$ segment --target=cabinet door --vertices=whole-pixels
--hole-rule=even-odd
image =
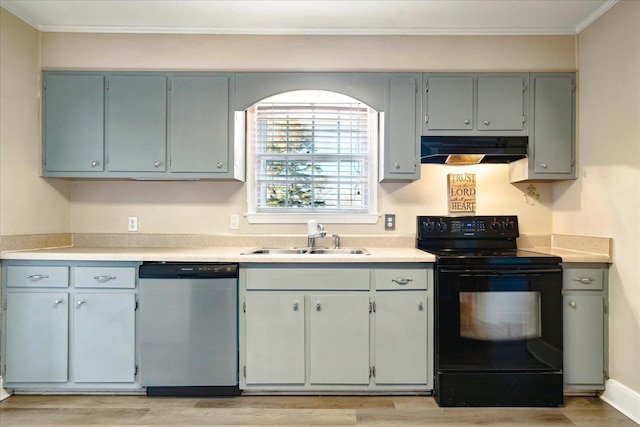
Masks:
[[[564,308],[563,313],[564,347],[563,351],[564,359],[564,383],[570,385],[583,385],[587,384],[598,385],[604,385],[604,318],[603,297],[600,292],[595,293],[584,292],[563,295]]]
[[[427,384],[427,319],[429,314],[427,310],[427,292],[395,292],[376,292],[375,331],[375,363],[376,371],[375,378],[376,384]]]
[[[11,292],[6,294],[7,299],[6,320],[6,368],[5,383],[22,382],[66,382],[68,378],[68,294],[64,292]]]
[[[68,171],[73,172],[99,172],[104,170],[104,75],[62,75],[45,73],[43,77],[45,85],[43,96],[43,116],[44,172]]]
[[[384,165],[380,178],[381,180],[390,179],[399,179],[414,180],[419,178],[419,164],[418,159],[419,135],[418,131],[419,107],[417,100],[418,76],[409,76],[403,77],[395,76],[390,78],[389,95],[385,113],[385,125],[386,133],[382,152]]]
[[[247,384],[305,384],[305,327],[303,295],[295,293],[281,292],[249,292],[246,296],[245,330],[246,378]]]
[[[108,108],[107,125],[108,147],[108,171],[124,171],[161,172],[166,170],[166,143],[167,101],[166,96],[167,78],[163,75],[115,75],[109,77],[108,94]]]
[[[524,129],[524,92],[523,88],[524,82],[523,77],[503,77],[479,77],[477,82],[478,88],[478,94],[477,117],[478,119],[477,130],[482,131],[511,130],[516,131],[520,131]]]
[[[533,169],[535,174],[565,174],[572,175],[574,168],[573,160],[574,146],[574,107],[573,76],[533,76],[533,101],[532,106],[534,121],[531,141],[533,145]]]
[[[74,382],[134,382],[135,372],[135,294],[130,293],[79,293],[75,295],[73,307],[74,313],[74,332],[73,337],[74,347],[74,361],[73,378]]]
[[[369,384],[369,297],[367,293],[359,295],[309,295],[307,303],[309,304],[310,380],[310,384]]]
[[[219,76],[198,76],[192,77],[178,76],[172,78],[170,124],[171,172],[210,172],[225,173],[229,171],[229,148],[230,144],[229,119],[229,82],[227,77]]]
[[[473,130],[474,82],[473,77],[467,76],[429,76],[427,81],[428,89],[426,96],[426,105],[425,109],[426,117],[426,127],[425,131],[442,130]]]

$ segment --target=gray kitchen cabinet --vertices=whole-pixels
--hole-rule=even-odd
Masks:
[[[288,384],[305,385],[305,326],[304,294],[296,292],[250,292],[246,295],[243,310],[246,325],[244,337],[245,347],[246,384]]]
[[[532,73],[530,77],[531,85],[530,108],[532,118],[530,126],[529,137],[528,157],[510,164],[510,182],[518,182],[532,180],[536,181],[573,179],[577,178],[575,159],[576,155],[575,142],[576,127],[575,102],[575,73]]]
[[[528,82],[527,74],[519,73],[475,74],[453,73],[443,74],[432,73],[423,75],[425,91],[423,99],[424,122],[423,131],[425,135],[485,135],[489,133],[493,136],[510,135],[527,135],[527,105],[528,93],[526,89]]]
[[[108,116],[107,124],[108,170],[115,172],[160,172],[166,170],[167,155],[166,151],[167,141],[166,133],[167,125],[167,75],[143,75],[112,75],[108,77]]]
[[[67,74],[43,74],[43,107],[42,111],[43,163],[42,170],[45,175],[49,172],[79,172],[92,173],[104,171],[104,95],[105,79],[103,75],[71,73]]]
[[[232,126],[229,102],[229,77],[221,75],[202,75],[194,76],[178,75],[171,78],[170,129],[170,149],[171,171],[175,173],[193,172],[198,173],[213,173],[224,174],[230,172],[230,142],[232,138]]]
[[[593,264],[565,264],[563,271],[563,319],[564,341],[564,381],[566,390],[603,390],[607,379],[606,368],[606,350],[607,342],[606,335],[607,315],[606,311],[607,301],[607,270],[606,265]]]
[[[432,389],[433,366],[433,325],[431,289],[432,272],[430,264],[388,264],[352,264],[254,264],[240,265],[240,342],[241,388],[254,391],[423,391]]]
[[[17,389],[70,391],[75,390],[140,390],[136,380],[136,291],[137,263],[123,262],[5,261],[2,266],[3,312],[3,355],[6,386]]]
[[[309,308],[309,378],[310,384],[328,384],[369,385],[369,293],[354,294],[343,292],[339,294],[326,295],[322,294],[312,294],[307,297]]]
[[[11,292],[6,294],[6,316],[5,343],[3,347],[5,350],[4,385],[14,383],[63,383],[68,381],[68,371],[67,367],[68,353],[68,334],[69,294],[64,290],[52,291],[41,291]]]
[[[414,181],[420,178],[420,133],[421,101],[419,95],[420,74],[392,74],[389,79],[388,95],[386,99],[384,118],[384,126],[385,132],[381,141],[379,182],[391,182]]]

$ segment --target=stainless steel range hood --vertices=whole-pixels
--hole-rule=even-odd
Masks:
[[[507,163],[524,158],[527,154],[528,137],[512,136],[421,136],[421,163],[462,165],[492,163]]]

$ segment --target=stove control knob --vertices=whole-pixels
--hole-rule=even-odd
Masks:
[[[494,219],[490,226],[493,231],[497,231],[496,232],[500,230],[500,223],[494,217]]]
[[[437,230],[440,232],[445,232],[447,229],[447,225],[441,218],[438,223],[436,225]]]
[[[429,233],[430,232],[434,231],[435,227],[435,225],[434,221],[426,220],[427,221],[423,221],[423,226],[425,231]]]
[[[504,230],[507,231],[511,231],[513,228],[513,221],[511,221],[507,219],[505,219],[502,224]]]

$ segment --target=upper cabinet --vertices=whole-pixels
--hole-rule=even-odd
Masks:
[[[448,73],[450,74],[425,74],[423,105],[424,116],[423,131],[424,135],[477,135],[490,134],[494,136],[508,135],[512,136],[527,135],[527,107],[528,93],[527,89],[528,75],[520,73],[480,74]]]
[[[381,140],[379,181],[384,182],[416,181],[420,176],[419,150],[420,146],[420,119],[421,113],[419,92],[420,80],[420,74],[391,74],[388,82],[384,119],[384,133]]]
[[[225,179],[244,180],[243,159],[237,157],[242,156],[244,147],[235,147],[235,133],[235,118],[231,108],[233,100],[233,75],[228,73],[158,73],[44,72],[43,77],[43,176],[75,178],[186,179]]]
[[[531,89],[530,108],[532,115],[529,133],[528,157],[510,164],[510,182],[576,179],[575,155],[576,135],[575,94],[575,73],[531,73]]]

